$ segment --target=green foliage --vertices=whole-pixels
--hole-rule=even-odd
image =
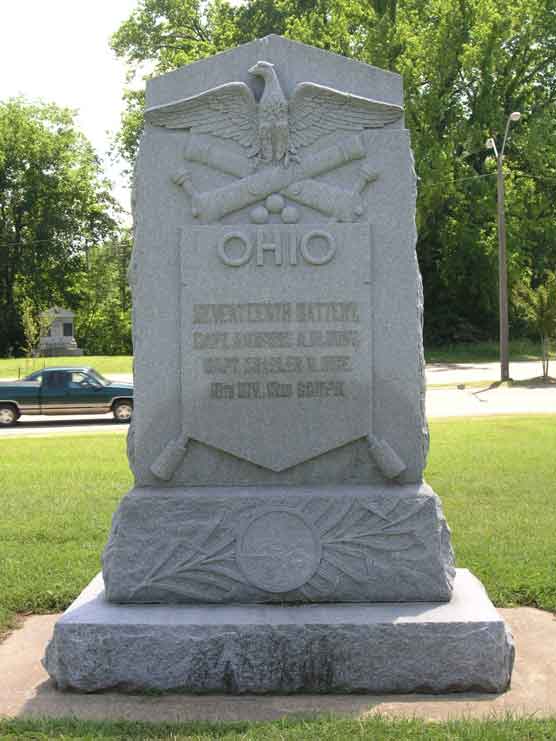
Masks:
[[[419,183],[418,210],[418,251],[424,282],[426,309],[425,335],[429,344],[496,338],[498,325],[496,205],[496,166],[485,147],[487,136],[501,137],[509,113],[518,109],[525,115],[513,126],[506,150],[507,220],[510,277],[515,281],[528,269],[535,280],[556,263],[556,124],[552,109],[556,99],[556,15],[551,4],[543,0],[345,0],[246,0],[239,5],[220,0],[203,3],[190,0],[138,0],[137,9],[112,38],[114,51],[128,62],[131,79],[144,72],[145,65],[157,75],[197,59],[272,32],[401,73],[404,77],[407,126],[411,131]],[[123,152],[133,161],[140,131],[142,94],[130,94],[119,142]],[[512,311],[512,330],[521,334],[529,328],[521,313]]]
[[[556,273],[548,272],[543,282],[534,288],[527,282],[521,282],[515,289],[517,305],[521,307],[530,323],[540,337],[542,354],[543,377],[547,380],[549,372],[550,340],[556,337]]]
[[[20,317],[25,341],[24,348],[26,356],[31,357],[36,348],[41,335],[41,322],[39,316],[37,316],[35,309],[31,300],[26,297],[20,303]]]
[[[76,301],[70,276],[81,268],[86,249],[103,241],[115,228],[114,205],[106,182],[102,180],[100,166],[90,144],[76,128],[73,112],[50,104],[32,104],[22,99],[0,102],[0,317],[0,355],[6,355],[10,349],[17,352],[29,345],[30,318],[37,316],[40,310],[56,304],[74,308]],[[21,317],[23,309],[27,326],[27,339]]]
[[[79,301],[76,314],[76,338],[80,347],[88,354],[120,355],[132,353],[131,328],[131,295],[127,280],[127,270],[131,253],[131,235],[125,234],[109,243],[98,245],[89,250],[83,271],[75,279],[75,290],[79,297]]]

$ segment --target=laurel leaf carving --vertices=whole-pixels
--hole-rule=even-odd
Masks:
[[[438,590],[437,566],[429,567],[435,550],[437,526],[435,503],[431,497],[371,499],[364,497],[312,497],[293,507],[286,498],[276,500],[271,507],[258,505],[254,501],[244,500],[237,505],[220,503],[216,513],[208,517],[206,508],[199,519],[194,518],[183,531],[183,539],[170,538],[167,548],[157,551],[152,567],[134,590],[139,599],[151,589],[156,594],[165,593],[180,601],[193,602],[228,602],[241,597],[276,601],[276,596],[265,592],[258,584],[251,583],[244,568],[240,568],[238,560],[238,540],[247,523],[256,521],[261,515],[271,516],[274,508],[283,515],[285,511],[303,517],[317,535],[320,542],[320,559],[315,571],[305,584],[284,594],[283,599],[314,602],[333,600],[338,593],[353,594],[353,581],[357,584],[357,595],[363,599],[371,597],[375,588],[393,578],[406,584],[408,595],[420,589]],[[261,540],[260,558],[272,558],[272,538],[267,545]]]

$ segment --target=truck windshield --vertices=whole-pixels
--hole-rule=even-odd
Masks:
[[[111,382],[105,378],[99,373],[93,369],[88,369],[87,373],[92,379],[98,383],[103,386],[108,386]]]
[[[27,382],[32,381],[41,383],[42,381],[42,371],[37,371],[21,379],[25,382]]]

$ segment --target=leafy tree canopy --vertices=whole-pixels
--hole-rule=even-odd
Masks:
[[[31,301],[35,314],[52,304],[62,304],[73,308],[79,302],[71,276],[81,268],[87,249],[102,241],[116,229],[115,204],[110,195],[109,184],[103,180],[100,165],[90,144],[76,127],[73,112],[50,104],[30,103],[21,98],[0,102],[0,317],[0,356],[23,348],[26,338],[21,314],[29,315]]]
[[[521,110],[523,119],[513,126],[506,151],[508,246],[511,279],[520,280],[527,270],[533,282],[556,262],[556,170],[554,158],[556,131],[553,110],[556,99],[556,8],[550,0],[357,0],[248,0],[233,6],[226,0],[138,0],[137,8],[112,38],[113,49],[129,64],[130,78],[141,74],[146,66],[155,75],[269,33],[276,33],[401,73],[404,77],[407,127],[411,130],[419,184],[418,211],[418,249],[427,305],[425,330],[428,341],[469,340],[497,335],[497,306],[496,167],[484,143],[488,136],[501,137],[509,112]],[[122,151],[133,162],[142,123],[142,93],[130,91],[119,141]],[[514,314],[514,329],[520,330],[518,315]]]
[[[131,295],[127,277],[127,271],[131,255],[131,235],[124,231],[110,241],[96,246],[89,250],[86,263],[82,266],[82,270],[74,276],[75,289],[79,296],[79,302],[76,314],[76,336],[80,347],[88,354],[115,355],[132,353],[131,328]]]

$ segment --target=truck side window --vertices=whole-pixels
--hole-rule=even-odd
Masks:
[[[81,372],[72,372],[71,375],[70,388],[78,388],[89,387],[93,385],[87,375]]]
[[[62,389],[66,387],[68,383],[69,377],[69,373],[62,371],[56,371],[44,375],[43,386],[44,388],[53,389]]]

